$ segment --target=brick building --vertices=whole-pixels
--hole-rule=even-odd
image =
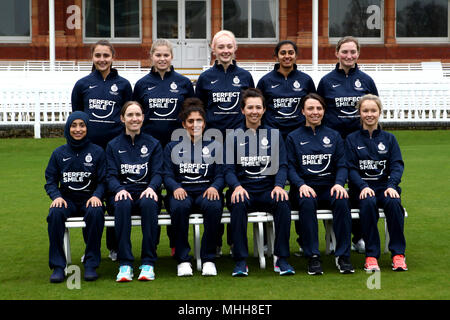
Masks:
[[[238,38],[237,59],[241,61],[273,61],[273,49],[278,40],[289,39],[295,41],[299,47],[298,63],[311,63],[312,53],[312,0],[88,0],[55,0],[55,44],[56,60],[90,60],[90,45],[100,39],[108,39],[115,45],[118,60],[140,60],[143,66],[149,66],[148,53],[153,39],[166,38],[171,39],[175,49],[174,66],[179,67],[201,67],[209,62],[208,44],[214,34],[222,28],[232,30]],[[335,61],[334,48],[338,38],[345,35],[357,36],[362,44],[361,63],[435,61],[450,62],[449,0],[318,0],[318,23],[319,63],[331,63]],[[49,0],[2,0],[0,4],[0,60],[49,60]]]

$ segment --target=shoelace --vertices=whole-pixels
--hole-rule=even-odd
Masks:
[[[130,267],[125,265],[124,266],[120,266],[120,273],[128,273],[130,269],[129,269]]]
[[[146,272],[149,272],[151,269],[151,265],[143,265],[139,268],[142,270]]]
[[[396,255],[395,257],[394,255],[393,261],[395,266],[400,266],[398,267],[402,266],[402,267],[406,265],[405,263],[404,256],[402,255]]]

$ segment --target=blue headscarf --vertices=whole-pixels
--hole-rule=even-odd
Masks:
[[[68,118],[64,129],[64,136],[66,139],[67,143],[72,149],[76,150],[80,150],[82,149],[90,142],[87,136],[87,134],[86,135],[83,139],[79,140],[75,140],[70,134],[70,129],[71,125],[75,120],[79,119],[83,120],[86,125],[87,129],[87,133],[89,131],[89,116],[84,112],[80,111],[76,111],[72,113],[71,113]]]

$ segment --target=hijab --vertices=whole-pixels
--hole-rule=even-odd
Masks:
[[[87,132],[88,134],[89,128],[89,116],[84,112],[80,111],[76,111],[72,113],[71,113],[68,118],[64,129],[64,136],[66,139],[68,145],[74,150],[80,150],[82,149],[90,142],[87,136],[87,134],[86,135],[83,139],[79,140],[75,140],[70,134],[70,128],[74,120],[80,119],[83,120],[87,128]]]

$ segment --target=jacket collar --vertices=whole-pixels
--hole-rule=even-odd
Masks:
[[[354,73],[359,69],[358,64],[355,63],[355,66],[349,70],[349,75]],[[340,73],[345,74],[345,71],[344,70],[339,68],[340,65],[339,62],[337,63],[335,68],[336,72]]]
[[[105,81],[107,80],[118,76],[118,72],[117,69],[113,68],[111,68],[110,72],[106,78]],[[102,75],[101,72],[96,69],[93,72],[94,76],[98,79],[100,80],[104,80]]]

